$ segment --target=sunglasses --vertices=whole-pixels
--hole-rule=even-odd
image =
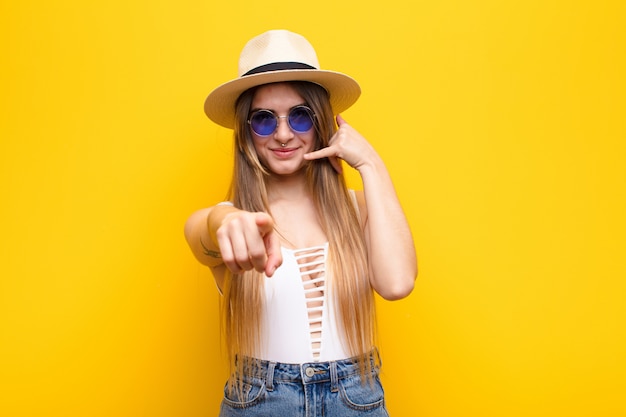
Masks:
[[[308,106],[300,105],[291,109],[287,116],[277,116],[273,111],[264,109],[254,111],[249,117],[247,122],[250,124],[252,130],[259,136],[269,136],[275,132],[280,118],[286,118],[289,126],[295,133],[306,133],[313,127],[315,116],[314,112]]]

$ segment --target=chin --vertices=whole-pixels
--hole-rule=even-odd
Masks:
[[[297,166],[287,166],[280,164],[282,165],[269,166],[269,170],[275,175],[280,176],[290,176],[298,174],[304,172],[304,165],[300,164]]]

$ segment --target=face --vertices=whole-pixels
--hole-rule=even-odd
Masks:
[[[304,154],[313,151],[315,140],[315,131],[314,127],[303,133],[295,131],[290,127],[286,117],[294,107],[307,104],[293,87],[286,83],[263,85],[257,89],[252,100],[250,113],[262,109],[269,110],[279,117],[277,129],[267,136],[261,136],[251,130],[254,146],[259,158],[269,169],[273,173],[279,175],[292,175],[300,173],[307,162],[303,159]]]

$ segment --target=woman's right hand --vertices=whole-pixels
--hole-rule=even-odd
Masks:
[[[259,272],[264,272],[267,277],[271,277],[275,271],[282,263],[282,257],[279,237],[274,228],[274,221],[269,214],[262,212],[249,212],[241,210],[231,210],[220,219],[210,218],[218,214],[219,210],[213,210],[208,217],[209,230],[217,226],[214,236],[224,263],[231,273],[237,274],[254,269]]]

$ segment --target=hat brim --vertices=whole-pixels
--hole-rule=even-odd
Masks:
[[[238,97],[245,91],[253,87],[269,83],[289,81],[306,81],[319,84],[329,92],[330,103],[335,114],[343,112],[356,102],[361,92],[359,84],[349,76],[338,72],[314,69],[300,69],[296,70],[284,70],[260,73],[241,77],[223,84],[214,89],[205,100],[204,111],[211,120],[222,126],[232,129],[235,124],[235,104]]]

